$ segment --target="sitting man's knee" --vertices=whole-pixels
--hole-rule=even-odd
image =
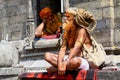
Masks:
[[[77,58],[74,58],[70,60],[70,65],[72,66],[73,70],[78,68],[81,64],[81,60]]]
[[[76,64],[78,63],[79,65],[81,61],[79,60],[81,59],[76,58],[74,58],[70,60],[71,63]]]

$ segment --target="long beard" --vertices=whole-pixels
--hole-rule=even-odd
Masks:
[[[74,46],[74,44],[76,40],[77,34],[77,28],[73,25],[70,26],[69,24],[69,27],[66,28],[64,34],[64,39],[68,40],[67,41],[67,44],[69,48],[75,47]]]

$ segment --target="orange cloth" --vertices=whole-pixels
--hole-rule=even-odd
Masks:
[[[54,14],[52,10],[50,8],[46,7],[44,8],[40,11],[39,15],[44,22],[45,19],[45,27],[44,27],[42,36],[48,35],[52,35],[60,32],[60,27],[62,24],[62,22],[60,22],[58,16],[55,15],[57,14]]]
[[[53,13],[51,9],[47,7],[45,8],[44,8],[40,11],[39,15],[42,19],[47,18],[48,18],[53,15],[51,14]]]
[[[61,21],[60,23],[58,19],[58,18],[55,14],[54,16],[54,19],[46,24],[45,26],[43,35],[48,35],[57,34],[55,33],[60,32]]]

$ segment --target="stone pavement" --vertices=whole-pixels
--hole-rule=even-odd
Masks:
[[[17,80],[19,74],[26,72],[46,72],[46,67],[50,66],[50,64],[44,60],[23,60],[19,62],[21,63],[17,65],[12,67],[8,67],[0,68],[0,80]],[[118,55],[111,55],[107,56],[107,58],[106,63],[110,63],[112,64],[108,66],[110,67],[104,67],[103,70],[98,71],[97,75],[98,79],[99,80],[120,80],[120,56]],[[114,63],[114,67],[113,65]]]

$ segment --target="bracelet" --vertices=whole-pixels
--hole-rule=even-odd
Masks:
[[[65,60],[65,61],[69,61],[69,60],[68,56]]]

